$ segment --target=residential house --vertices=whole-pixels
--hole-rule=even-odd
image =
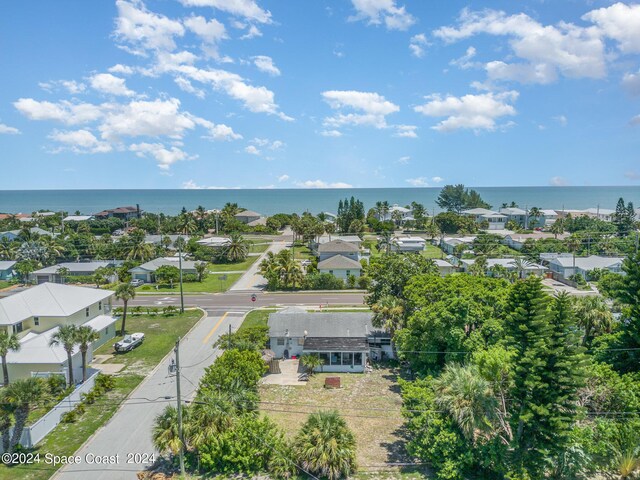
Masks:
[[[146,244],[157,245],[163,245],[164,247],[167,238],[171,241],[166,248],[174,249],[175,242],[181,237],[186,243],[190,240],[190,236],[186,235],[173,234],[169,235],[146,234],[144,241]]]
[[[557,211],[552,209],[541,209],[542,217],[538,220],[541,222],[539,226],[549,227],[554,224],[559,217]]]
[[[441,259],[432,259],[432,260],[436,265],[438,268],[440,275],[441,276],[445,276],[449,274],[453,273],[456,271],[456,267],[449,262],[445,260]]]
[[[15,274],[14,267],[17,262],[12,260],[8,261],[0,261],[0,280],[4,280],[4,281],[12,279]]]
[[[476,236],[465,236],[463,237],[443,237],[440,242],[440,247],[446,254],[453,255],[457,246],[463,244],[469,249],[471,249],[472,245],[476,238]]]
[[[362,241],[360,237],[356,235],[343,235],[325,234],[317,238],[319,239],[314,243],[316,249],[320,245],[326,243],[336,240],[341,240],[345,242],[352,243],[359,247],[361,246]]]
[[[0,239],[6,238],[11,241],[15,240],[20,237],[22,230],[12,230],[10,231],[0,232]],[[42,236],[44,235],[49,236],[57,236],[51,232],[38,227],[32,227],[28,229],[30,233]]]
[[[369,358],[375,360],[393,357],[390,335],[382,330],[373,327],[371,313],[350,312],[310,313],[298,307],[291,307],[269,315],[268,320],[270,348],[275,354],[276,358],[290,358],[305,355],[317,355],[324,360],[324,365],[317,369],[326,372],[349,372],[360,373],[364,371]]]
[[[73,277],[86,277],[93,276],[99,268],[116,267],[123,265],[123,261],[109,260],[103,261],[81,262],[66,262],[36,270],[29,275],[31,282],[41,284],[49,282],[54,283],[65,283],[69,281],[73,281]],[[62,268],[67,269],[69,279],[65,282],[58,272]],[[117,275],[113,274],[109,279],[112,283],[117,280]]]
[[[266,218],[262,217],[259,213],[249,210],[245,210],[234,215],[234,218],[242,223],[247,225],[251,227],[256,226],[262,225],[266,225]]]
[[[360,248],[354,243],[348,242],[341,239],[337,239],[318,245],[317,252],[319,257],[319,261],[322,261],[337,255],[341,255],[356,261],[360,261]]]
[[[507,222],[514,222],[523,227],[526,225],[527,219],[527,212],[521,208],[515,207],[510,207],[506,208],[500,208],[499,213],[507,216]]]
[[[178,268],[180,267],[179,257],[163,257],[154,259],[129,270],[129,272],[132,276],[132,279],[142,280],[146,283],[155,283],[155,273],[158,268],[168,265]],[[182,261],[182,270],[183,274],[197,274],[195,266],[198,262],[184,259]]]
[[[556,235],[549,233],[539,232],[528,234],[520,234],[516,233],[507,235],[504,238],[503,243],[508,246],[516,250],[520,251],[524,245],[527,240],[533,240],[535,241],[543,239],[551,239],[556,238],[560,240],[563,240],[569,236],[568,234],[560,234]]]
[[[461,215],[473,218],[476,223],[481,224],[488,221],[488,230],[503,230],[505,227],[508,219],[507,215],[483,208],[473,208],[461,212]]]
[[[224,237],[207,237],[196,241],[197,244],[213,248],[222,248],[228,246],[231,242],[230,238]]]
[[[590,208],[582,210],[567,210],[557,211],[558,215],[558,218],[565,218],[570,215],[575,218],[583,216],[592,218],[596,218],[604,221],[611,222],[615,213],[615,210],[607,209],[598,207],[594,208]]]
[[[0,328],[19,337],[21,347],[18,352],[9,352],[7,356],[9,378],[13,380],[35,376],[46,376],[52,374],[59,374],[67,376],[67,355],[62,346],[50,347],[49,342],[61,325],[89,326],[99,333],[99,339],[92,343],[87,354],[87,363],[92,360],[94,350],[115,336],[115,326],[116,318],[111,315],[111,305],[114,291],[48,283],[45,283],[4,298],[0,299]],[[81,380],[81,356],[77,345],[72,352],[72,361],[75,380]]]
[[[585,279],[589,279],[589,273],[595,269],[606,270],[616,273],[623,273],[622,268],[623,257],[605,257],[593,255],[586,257],[576,257],[572,255],[561,255],[549,260],[548,265],[549,269],[555,274],[564,278],[568,279],[575,274],[580,275]]]
[[[500,258],[502,259],[489,258],[487,261],[486,275],[493,276],[492,267],[498,265],[504,268],[509,272],[518,272],[518,265],[514,259],[510,258]],[[525,260],[523,272],[520,273],[524,277],[534,275],[543,276],[546,270],[544,266],[535,263],[529,262]],[[469,272],[470,268],[476,261],[476,259],[461,259],[459,262],[460,267],[463,272]]]
[[[426,244],[425,238],[408,235],[404,236],[398,236],[394,237],[391,241],[391,249],[394,251],[403,253],[406,252],[419,252],[425,250]]]
[[[93,220],[96,218],[92,215],[68,215],[61,221],[66,222],[83,222]]]
[[[97,219],[118,218],[122,220],[126,221],[130,220],[134,218],[141,218],[142,211],[137,204],[136,206],[127,206],[104,210],[94,214],[94,217]]]
[[[357,278],[361,276],[362,268],[360,262],[348,257],[338,254],[337,254],[319,262],[317,268],[320,273],[328,273],[338,278],[346,281],[350,275]]]

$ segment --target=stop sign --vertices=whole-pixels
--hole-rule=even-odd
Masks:
[[[254,302],[257,300],[257,297],[254,293],[251,297],[251,301]]]

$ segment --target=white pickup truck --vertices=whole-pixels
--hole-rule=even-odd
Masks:
[[[115,352],[127,352],[142,344],[145,336],[144,333],[132,333],[134,334],[127,335],[121,340],[117,342],[113,345]]]

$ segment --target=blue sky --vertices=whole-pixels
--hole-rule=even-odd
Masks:
[[[98,1],[62,0],[54,2],[28,1],[5,3],[0,16],[0,63],[3,73],[0,94],[0,189],[82,188],[296,188],[437,186],[448,182],[478,186],[561,185],[640,185],[640,4],[596,0],[445,2],[385,0],[109,0]]]

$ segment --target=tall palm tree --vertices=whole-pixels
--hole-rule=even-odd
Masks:
[[[379,220],[383,220],[382,214],[383,210],[383,202],[381,201],[377,201],[375,204],[374,210]]]
[[[193,404],[184,430],[185,440],[192,448],[197,448],[204,443],[232,427],[234,418],[238,416],[238,411],[228,395],[215,390],[208,389],[198,395],[198,403]]]
[[[379,251],[383,251],[387,254],[389,254],[391,249],[392,241],[392,233],[385,229],[382,233],[381,231],[378,241],[377,247]]]
[[[391,215],[391,217],[394,222],[398,227],[402,225],[403,219],[402,213],[398,210],[394,210]]]
[[[193,215],[186,213],[180,215],[179,220],[179,226],[180,232],[186,235],[193,233],[197,230],[197,225],[193,216]]]
[[[302,283],[304,279],[304,276],[299,264],[292,258],[282,261],[279,266],[280,277],[287,288],[298,288]]]
[[[574,298],[574,308],[575,314],[578,324],[584,331],[582,345],[589,346],[595,336],[611,332],[614,320],[612,312],[604,299],[599,296],[583,296]]]
[[[381,220],[387,220],[387,216],[390,210],[390,206],[389,202],[385,200],[385,201],[382,202],[381,208],[381,212],[382,216]]]
[[[86,358],[89,346],[94,342],[100,338],[99,333],[89,326],[85,325],[79,326],[76,330],[76,341],[79,347],[81,353],[82,361],[83,383],[86,382],[87,377],[86,374]]]
[[[537,207],[531,207],[533,208],[529,209],[528,215],[532,218],[529,225],[532,228],[536,228],[534,227],[538,224],[538,220],[542,215],[542,211]]]
[[[68,384],[71,388],[74,384],[72,358],[73,349],[77,343],[76,336],[77,326],[72,324],[70,325],[63,325],[59,327],[57,332],[52,335],[48,345],[53,346],[62,346],[67,354],[68,372]]]
[[[115,295],[116,299],[123,301],[123,314],[120,334],[125,336],[126,326],[126,320],[128,304],[129,301],[135,298],[136,294],[135,288],[129,283],[120,283],[116,288]]]
[[[392,295],[385,295],[378,300],[372,307],[374,314],[372,320],[373,325],[377,328],[383,328],[393,337],[396,331],[404,327],[404,302],[399,298]]]
[[[563,222],[561,219],[557,219],[551,226],[549,230],[553,235],[554,233],[554,238],[557,239],[558,235],[562,235],[564,232],[564,227]]]
[[[231,262],[239,262],[245,260],[248,254],[248,243],[241,234],[237,233],[230,234],[230,241],[226,248],[226,255],[227,259]]]
[[[497,401],[491,389],[490,383],[481,376],[475,366],[462,366],[455,364],[448,364],[440,376],[433,382],[436,404],[447,412],[456,423],[464,436],[471,441],[475,442],[481,435],[489,435],[493,430],[493,425],[498,406]]]
[[[344,419],[335,411],[323,411],[310,414],[297,436],[294,445],[295,458],[297,458],[302,468],[317,476],[324,477],[333,480],[347,477],[356,471],[356,445],[354,435],[348,427]]]
[[[524,278],[524,275],[528,268],[530,268],[533,264],[526,259],[522,257],[517,257],[510,263],[513,264],[517,274],[520,279]]]
[[[21,345],[17,336],[13,334],[2,331],[0,334],[0,356],[2,361],[3,379],[3,385],[6,387],[9,383],[9,377],[7,364],[6,360],[7,354],[11,351],[15,352],[20,350]]]
[[[176,407],[169,405],[155,418],[152,430],[152,441],[155,448],[162,454],[169,453],[176,456],[182,447],[187,447],[183,445],[179,435],[177,411]],[[182,406],[182,413],[183,423],[188,422],[190,415],[190,407]]]
[[[20,440],[25,425],[32,405],[39,400],[40,400],[43,394],[42,380],[37,378],[27,378],[15,381],[7,387],[6,392],[5,399],[13,405],[15,409],[14,413],[15,423],[9,446],[9,453],[13,453]]]

